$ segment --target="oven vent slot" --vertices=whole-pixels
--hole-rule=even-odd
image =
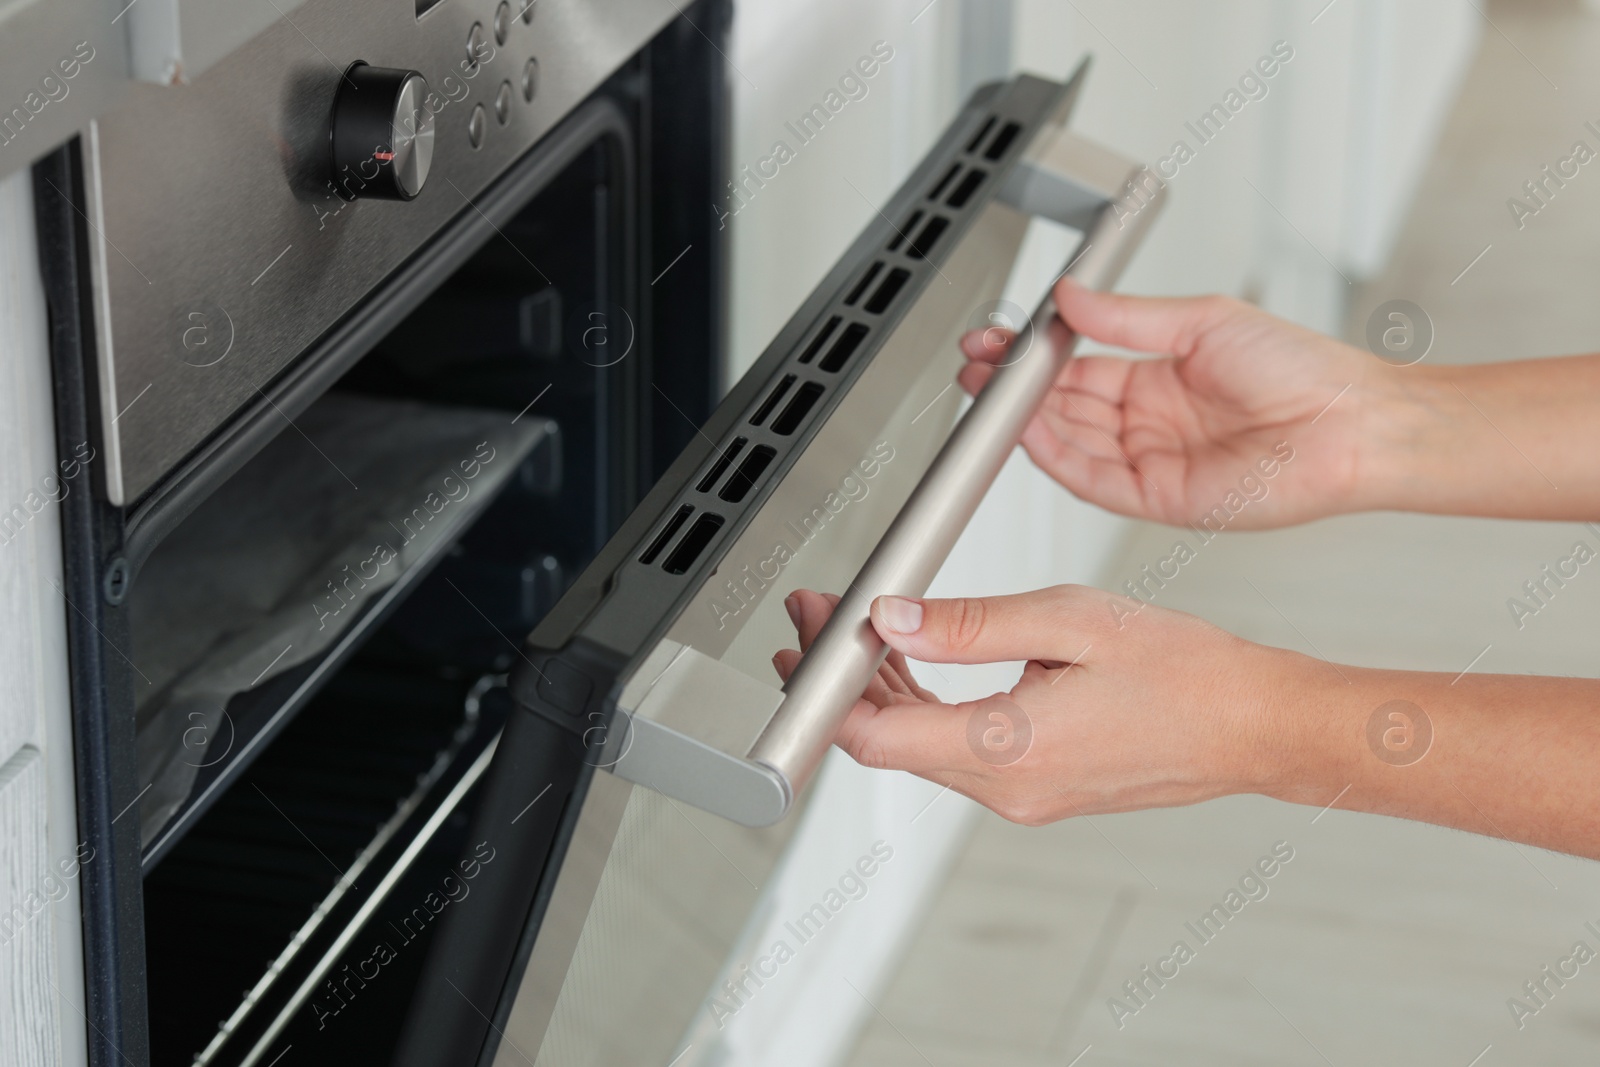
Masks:
[[[986,172],[974,169],[966,174],[951,193],[946,202],[950,207],[959,209],[965,206],[986,176]]]
[[[902,228],[898,229],[887,247],[889,251],[896,251],[906,239],[907,235],[916,229],[924,214],[922,210],[916,210],[908,219]]]
[[[772,391],[749,420],[752,425],[759,426],[763,423],[792,386],[796,380],[796,376],[791,374],[784,377]],[[824,330],[824,335],[831,333],[832,325]]]
[[[792,434],[801,424],[825,389],[820,383],[808,382],[802,385],[772,425],[772,432],[785,436]],[[864,335],[865,327],[852,326],[841,339],[839,344],[843,344],[853,331],[859,328]],[[834,353],[830,352],[823,363],[826,370],[827,361],[834,359]],[[839,345],[835,345],[836,352]]]
[[[693,506],[685,504],[681,506],[673,516],[663,527],[639,558],[639,562],[647,565],[653,563],[694,510]]]
[[[984,157],[992,162],[1000,160],[1022,130],[1021,124],[1014,122],[1008,122],[1000,131],[984,153]]]
[[[663,566],[667,573],[677,575],[687,572],[724,523],[723,516],[703,512],[668,557]]]
[[[723,450],[719,458],[697,485],[697,491],[704,493],[709,492],[714,486],[748,442],[746,438],[738,437],[727,448]]]
[[[829,372],[837,372],[847,362],[857,349],[869,331],[867,326],[853,323],[843,332],[830,350],[824,357],[819,365],[822,370]],[[872,299],[876,302],[877,296]]]
[[[832,316],[804,350],[797,361],[802,364],[809,364],[841,322],[840,316]],[[776,397],[782,395],[780,391],[773,399],[772,403],[776,403]],[[755,421],[759,422],[759,418]]]
[[[776,450],[769,446],[758,446],[749,454],[722,488],[719,495],[722,500],[731,503],[740,503],[754,486],[776,455]]]
[[[975,153],[985,140],[997,121],[995,116],[989,115],[977,132],[969,142],[966,149],[967,153]]]
[[[886,310],[911,276],[910,271],[903,268],[894,268],[865,305],[865,310],[872,314],[880,314]],[[829,359],[834,355],[830,352]]]
[[[938,200],[962,168],[960,163],[950,165],[950,167],[929,194],[928,200]]]
[[[884,265],[881,261],[876,261],[869,268],[857,284],[850,292],[844,301],[846,306],[852,306],[857,303],[861,296],[876,278],[882,270]]]
[[[900,225],[885,235],[882,254],[857,267],[859,274],[835,294],[837,314],[824,314],[789,354],[795,373],[782,374],[748,416],[748,426],[763,428],[775,437],[792,437],[806,426],[829,389],[822,381],[804,381],[802,366],[835,375],[846,369],[862,350],[873,328],[866,316],[882,316],[894,309],[920,276],[916,263],[929,262],[985,185],[993,168],[971,162],[1003,160],[1017,145],[1025,125],[991,113],[972,131],[956,160],[948,163],[928,185],[924,204],[906,210]],[[758,444],[762,435],[746,433],[727,444],[694,484],[695,493],[714,495],[728,505],[743,505],[760,488],[762,481],[782,456],[785,446]],[[662,566],[668,574],[688,574],[727,523],[726,518],[685,503],[665,523],[639,558],[639,563]]]
[[[909,246],[905,254],[909,259],[924,260],[949,226],[949,220],[941,216],[933,216]]]

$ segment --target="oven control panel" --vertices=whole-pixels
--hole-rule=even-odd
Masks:
[[[698,5],[658,0],[415,0],[354,4],[341,0],[305,0],[185,85],[130,84],[85,140],[101,366],[102,469],[111,503],[144,507],[245,412],[263,408],[275,383],[451,221],[475,213],[494,181],[674,20],[703,16]]]

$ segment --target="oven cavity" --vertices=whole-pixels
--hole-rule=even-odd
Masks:
[[[397,1040],[440,913],[470,895],[476,870],[493,862],[494,846],[466,840],[470,814],[509,705],[504,676],[525,654],[521,644],[610,536],[649,475],[636,407],[652,363],[641,355],[603,367],[584,337],[593,315],[621,305],[629,231],[605,195],[614,149],[604,138],[583,149],[431,294],[406,304],[381,341],[163,538],[137,571],[129,596],[141,784],[149,785],[132,809],[144,837],[145,947],[153,1063],[270,1064],[289,1046],[314,1047],[318,1062],[389,1062],[383,1042]],[[645,554],[659,554],[687,523],[693,539],[711,517],[679,512]],[[744,440],[731,442],[707,490],[743,458]],[[670,554],[668,566],[691,562],[699,549],[686,542]],[[537,268],[521,249],[539,249]]]

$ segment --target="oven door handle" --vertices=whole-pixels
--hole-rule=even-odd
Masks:
[[[880,595],[922,596],[1071,357],[1078,338],[1055,313],[1052,296],[1048,293],[1012,345],[1012,353],[975,398],[791,675],[782,702],[747,757],[775,774],[790,801],[816,771],[842,724],[885,658],[887,647],[870,623],[870,605]],[[1101,201],[1073,259],[1062,272],[1089,288],[1111,288],[1158,209],[1161,191],[1158,185],[1137,211],[1115,198]],[[1061,209],[1028,197],[1026,188],[1015,188],[1017,205],[1035,214],[1062,215]],[[1065,133],[1055,146],[1068,148],[1068,163],[1087,143]],[[1017,174],[1038,178],[1040,168],[1024,165]],[[1034,190],[1036,195],[1048,194],[1048,180]]]
[[[879,595],[922,596],[1073,353],[1077,338],[1056,314],[1048,293],[1012,345],[1013,355],[989,380],[947,438],[780,693],[709,656],[672,641],[662,641],[622,693],[617,706],[631,721],[612,769],[621,776],[746,825],[763,826],[780,821],[819,766],[843,722],[888,652],[870,622],[870,603]],[[1150,171],[1061,127],[1040,136],[997,193],[999,199],[1029,215],[1052,219],[1078,230],[1083,237],[1063,272],[1089,288],[1110,289],[1149,227],[1164,200],[1164,185]],[[744,752],[709,739],[711,720],[721,717],[765,722]]]

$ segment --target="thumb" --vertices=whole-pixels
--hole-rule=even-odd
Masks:
[[[939,599],[880,596],[872,603],[871,618],[877,632],[891,647],[921,661],[972,664],[1040,659],[1069,660],[1088,643],[1081,637],[1085,626],[1072,624],[1073,615],[1083,616],[1073,606],[1079,592],[1065,587],[996,597]]]

